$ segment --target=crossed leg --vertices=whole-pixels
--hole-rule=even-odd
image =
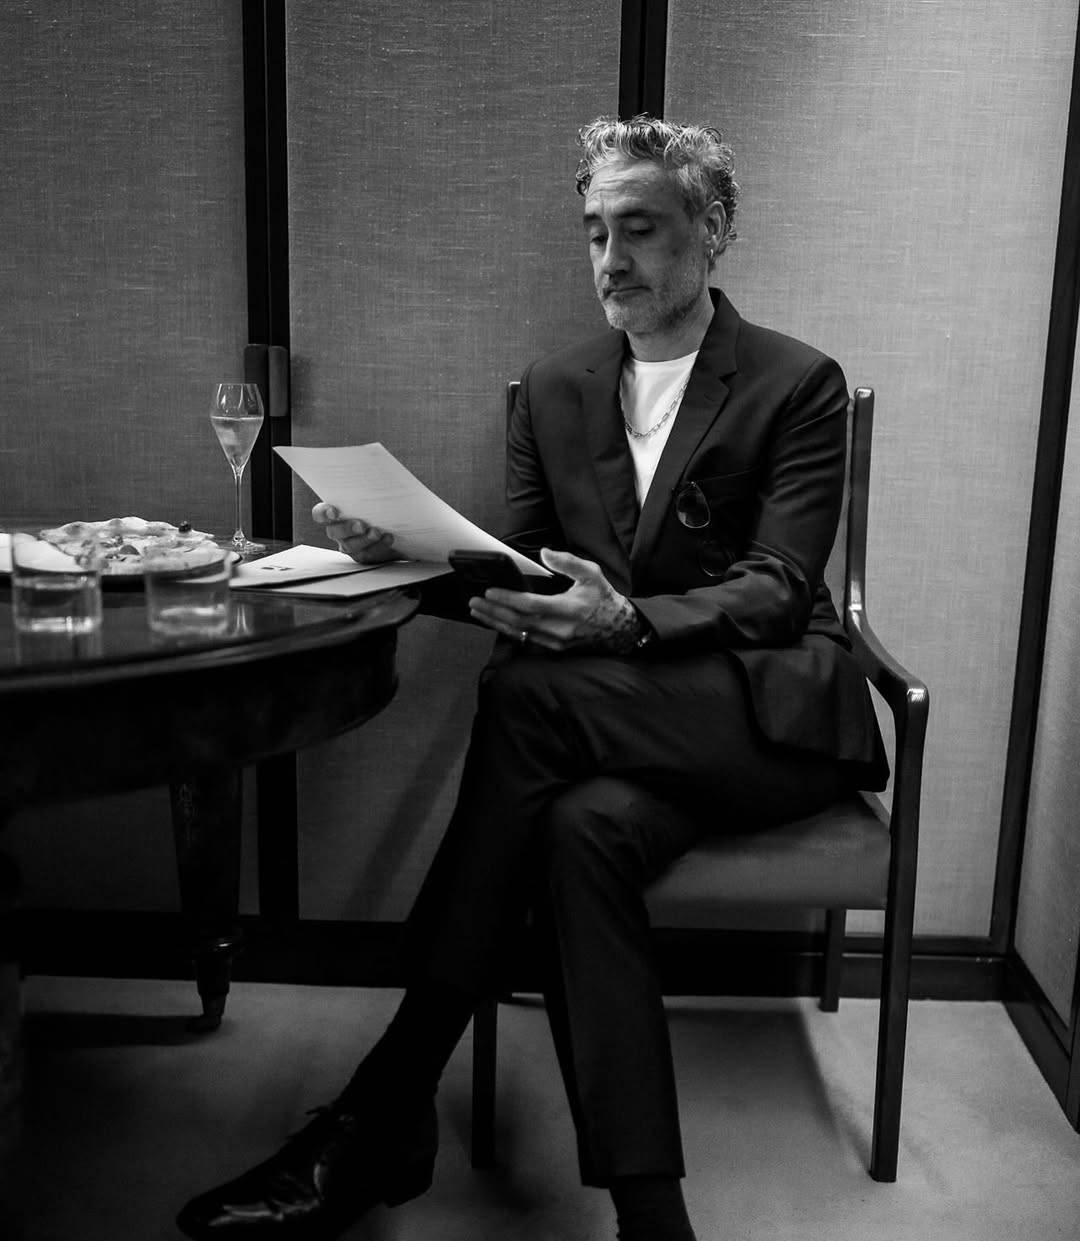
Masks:
[[[533,907],[546,951],[548,1009],[577,1129],[583,1179],[610,1187],[624,1241],[686,1241],[693,1236],[678,1183],[683,1168],[672,1063],[660,993],[649,958],[644,885],[704,832],[810,813],[839,793],[846,779],[834,762],[775,750],[758,739],[737,674],[723,654],[657,660],[518,654],[492,662],[481,678],[478,710],[456,811],[409,920],[416,950],[412,980],[393,1020],[339,1097],[268,1161],[187,1203],[177,1220],[188,1235],[201,1240],[228,1234],[301,1238],[335,1235],[376,1202],[400,1203],[430,1184],[437,1143],[435,1085],[479,998],[497,988],[515,932]]]
[[[742,830],[812,813],[839,795],[848,783],[842,768],[832,760],[770,746],[758,735],[735,664],[721,653],[657,660],[521,654],[489,666],[481,681],[479,704],[457,808],[413,914],[419,976],[479,997],[499,985],[508,948],[531,907],[544,951],[548,1011],[578,1136],[582,1177],[601,1186],[626,1175],[682,1176],[683,1167],[670,1047],[661,996],[649,949],[649,922],[643,894],[646,885],[707,831]]]

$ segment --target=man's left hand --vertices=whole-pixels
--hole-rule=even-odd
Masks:
[[[563,593],[552,596],[494,588],[469,600],[470,613],[476,620],[520,642],[527,641],[552,651],[565,651],[586,648],[599,649],[617,653],[630,653],[647,629],[646,623],[626,597],[616,592],[603,575],[598,565],[569,553],[545,549],[540,552],[541,562],[548,568],[571,579],[573,584]]]

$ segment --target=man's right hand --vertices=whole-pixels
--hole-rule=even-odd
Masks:
[[[393,535],[377,528],[358,518],[343,517],[335,507],[321,501],[312,508],[312,519],[325,529],[328,538],[337,543],[338,547],[360,564],[372,564],[398,559],[398,554],[392,549]]]

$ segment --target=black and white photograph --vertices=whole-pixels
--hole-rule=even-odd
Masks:
[[[0,26],[0,1241],[1072,1241],[1080,1232],[1080,7],[1075,0],[7,0]]]

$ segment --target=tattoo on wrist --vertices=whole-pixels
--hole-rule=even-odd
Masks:
[[[648,630],[647,624],[630,602],[624,596],[618,599],[619,606],[615,613],[611,633],[606,644],[609,650],[617,654],[630,654],[637,648],[640,640]]]

